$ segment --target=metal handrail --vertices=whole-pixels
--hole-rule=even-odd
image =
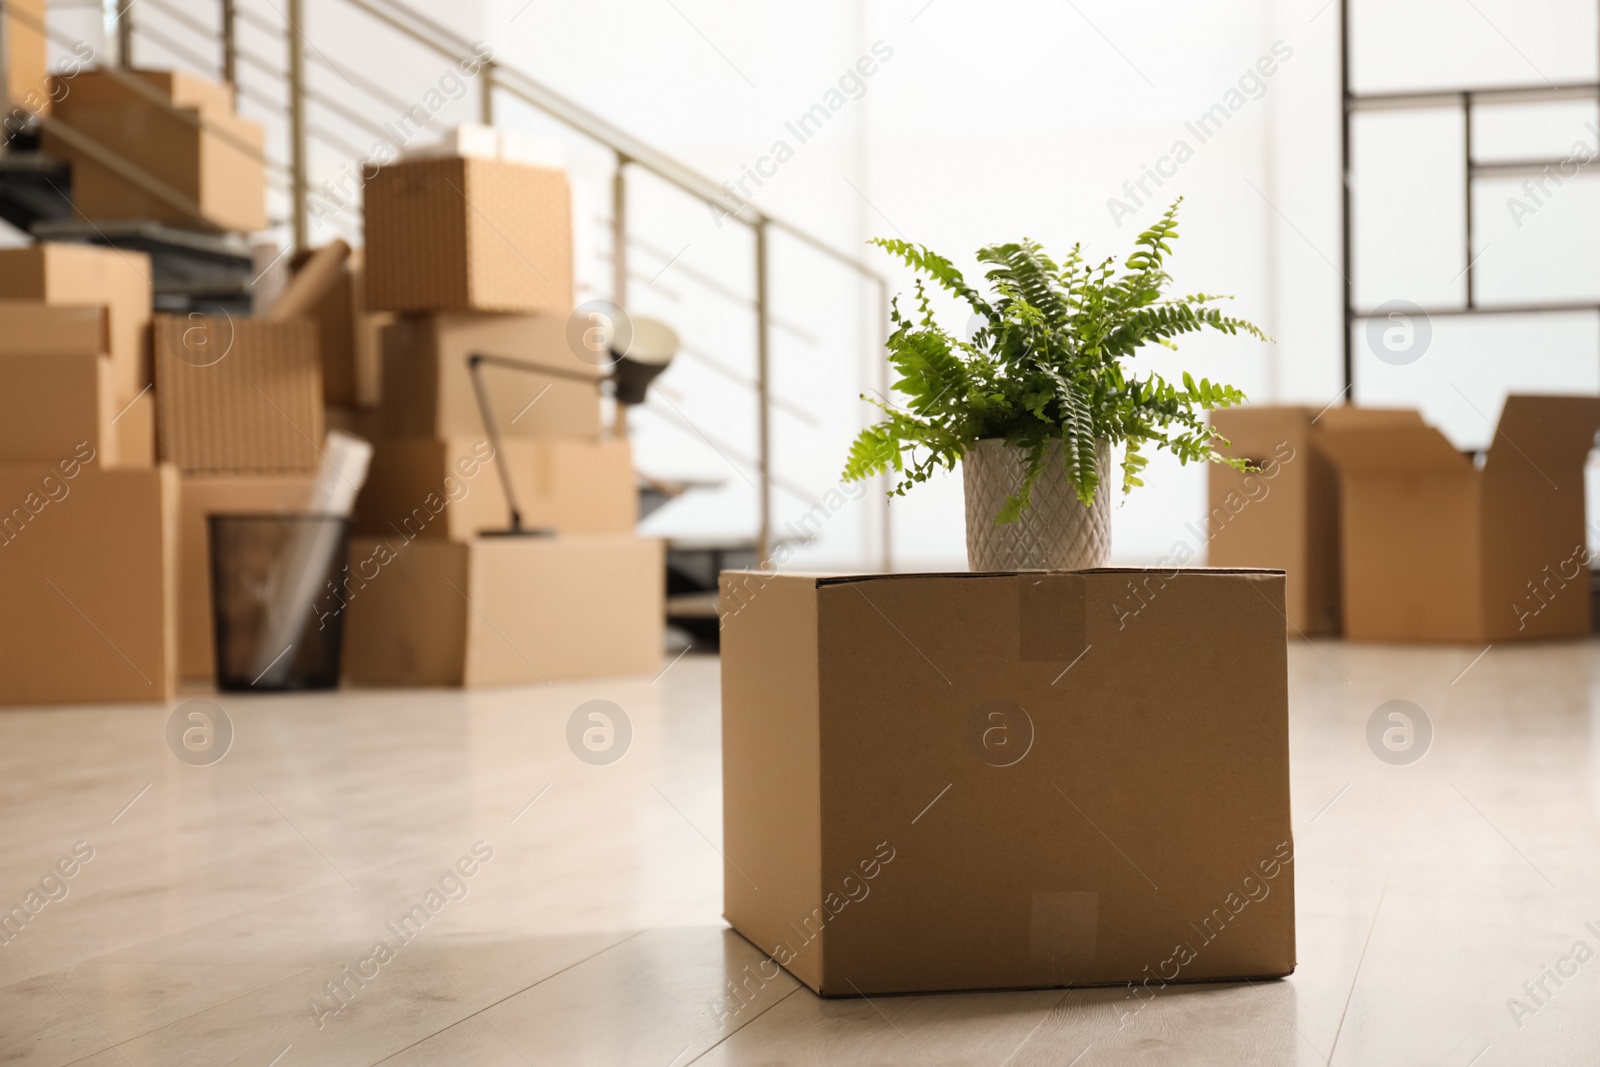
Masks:
[[[609,150],[615,159],[611,221],[612,233],[613,301],[626,307],[629,245],[626,173],[637,167],[690,197],[712,204],[752,231],[754,239],[754,299],[741,297],[722,286],[715,287],[753,309],[756,322],[757,455],[740,458],[759,472],[758,554],[764,565],[770,560],[772,527],[772,485],[797,490],[773,472],[771,460],[771,335],[773,328],[791,328],[772,314],[770,286],[770,235],[775,230],[846,268],[876,287],[879,316],[886,322],[887,279],[859,259],[747,202],[733,202],[722,186],[515,68],[480,57],[473,43],[396,0],[342,0],[346,4],[438,55],[458,63],[468,59],[479,64],[483,121],[492,122],[494,95],[500,91],[539,111],[583,137]],[[331,61],[306,54],[298,28],[302,23],[305,0],[286,0],[285,25],[281,27],[232,0],[223,0],[222,30],[210,31],[197,20],[173,11],[163,0],[144,0],[194,31],[217,35],[222,61],[216,65],[240,94],[271,108],[273,103],[239,85],[236,70],[240,60],[286,82],[291,155],[286,166],[245,145],[238,144],[270,169],[288,170],[295,244],[302,248],[309,239],[308,139],[313,137],[348,152],[351,146],[307,121],[306,104],[313,103],[359,128],[378,129],[368,120],[306,85],[305,68],[308,59],[331,65]],[[286,71],[238,47],[233,30],[238,19],[278,35],[287,49]],[[173,110],[154,88],[131,74],[111,70],[112,74],[147,99]],[[130,56],[133,34],[132,22],[125,14],[119,22],[120,56],[125,65]],[[163,39],[162,45],[208,69],[189,50]],[[882,525],[884,565],[889,565],[887,512]],[[391,95],[370,84],[362,86],[376,98],[387,102]],[[184,116],[202,128],[208,127],[203,118]],[[213,128],[210,132],[231,140],[228,131]],[[163,36],[141,27],[154,40]]]

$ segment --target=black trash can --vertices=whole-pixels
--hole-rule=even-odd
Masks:
[[[332,689],[339,683],[343,616],[340,582],[347,560],[349,521],[345,517],[322,514],[286,514],[278,515],[208,515],[215,640],[216,681],[219,689],[232,691]]]

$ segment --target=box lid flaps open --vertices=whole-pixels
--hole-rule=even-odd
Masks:
[[[1600,396],[1539,396],[1515,395],[1507,397],[1486,461],[1486,468],[1506,466],[1520,473],[1529,463],[1537,470],[1550,467],[1570,468],[1575,464],[1581,465],[1594,445],[1596,433],[1600,430]]]

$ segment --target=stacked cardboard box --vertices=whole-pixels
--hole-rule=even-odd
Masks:
[[[74,207],[90,219],[150,219],[187,227],[208,226],[223,230],[250,232],[266,228],[264,129],[235,115],[232,87],[183,73],[151,70],[88,70],[52,86],[53,118],[44,130],[44,148],[72,165]],[[121,160],[142,174],[136,178],[118,168]]]
[[[172,693],[175,669],[176,480],[171,469],[156,465],[145,331],[151,315],[150,262],[144,255],[68,244],[0,251],[0,598],[9,608],[0,629],[0,703],[54,703],[108,700],[163,700]]]
[[[660,656],[663,608],[662,545],[633,537],[637,504],[628,443],[603,437],[598,368],[580,360],[568,347],[565,324],[572,302],[570,199],[563,171],[501,159],[456,157],[409,159],[381,169],[365,188],[367,310],[397,315],[380,333],[382,389],[375,456],[357,510],[348,601],[346,674],[368,684],[501,685],[650,670]],[[492,446],[478,404],[467,357],[481,351],[552,369],[563,377],[484,367],[483,383],[503,444]],[[510,481],[525,527],[549,531],[554,537],[485,537],[510,527],[510,508],[501,479]]]

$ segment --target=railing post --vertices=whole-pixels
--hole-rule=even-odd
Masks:
[[[287,26],[285,35],[288,48],[288,79],[291,169],[291,192],[294,246],[298,252],[308,247],[307,188],[307,149],[304,107],[304,60],[301,29],[303,14],[303,0],[288,0]]]
[[[631,161],[624,155],[618,152],[612,185],[612,258],[613,264],[612,301],[622,313],[626,314],[628,281],[627,277],[628,261],[626,166]],[[619,403],[615,405],[612,429],[613,437],[622,438],[627,436],[627,414],[625,405]]]
[[[480,123],[486,126],[492,126],[494,122],[494,115],[493,98],[495,85],[496,69],[495,65],[491,60],[482,64],[479,74],[480,80]]]
[[[769,368],[770,354],[770,332],[767,224],[766,216],[758,216],[755,223],[755,263],[757,338],[757,359],[758,445],[757,452],[758,470],[759,522],[757,544],[758,567],[769,568],[771,557],[770,424]]]
[[[875,326],[872,332],[874,341],[873,353],[878,369],[878,387],[881,395],[887,403],[890,390],[889,362],[878,348],[880,332],[886,334],[890,320],[888,288],[886,280],[878,279],[875,286],[877,293]],[[883,511],[881,534],[882,571],[890,574],[893,570],[893,541],[891,520],[892,516],[889,492],[893,484],[893,476],[886,470],[880,477],[882,491]]]
[[[106,34],[108,37],[115,33],[117,55],[116,60],[118,67],[132,67],[133,25],[130,9],[134,0],[104,0],[103,13]]]
[[[224,81],[237,89],[236,13],[235,0],[221,0],[221,23],[222,73]]]

